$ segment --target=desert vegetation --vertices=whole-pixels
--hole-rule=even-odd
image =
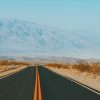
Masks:
[[[46,66],[47,68],[57,73],[65,76],[75,80],[90,87],[95,89],[99,91],[100,91],[100,62],[95,62],[97,63],[82,61],[82,60],[78,62],[73,64],[64,64],[52,63],[48,63]]]
[[[3,72],[10,70],[15,69],[20,67],[29,65],[29,63],[28,62],[24,62],[14,61],[2,60],[0,62],[0,73]]]
[[[49,67],[60,68],[58,69],[62,68],[67,69],[68,68],[69,70],[70,66],[69,68],[70,64],[61,64],[53,63],[49,63],[45,65]]]
[[[81,63],[75,64],[71,67],[74,69],[76,69],[82,72],[86,72],[100,75],[100,63],[89,63],[79,62]]]
[[[100,75],[100,63],[99,62],[97,63],[90,63],[83,61],[79,61],[78,63],[74,64],[64,64],[50,63],[45,66],[52,67],[62,69],[75,69],[81,72],[86,72],[95,74]]]

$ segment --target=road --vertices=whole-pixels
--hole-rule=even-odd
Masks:
[[[0,100],[33,100],[34,84],[35,84],[34,81],[35,83],[36,69],[31,67],[29,68],[27,68],[22,71],[15,74],[7,77],[0,80]]]
[[[64,78],[63,77],[52,72],[45,68],[41,67],[39,68],[40,78],[41,86],[42,96],[43,100],[100,100],[100,95],[97,94],[92,92],[89,90],[69,80]]]
[[[36,67],[31,67],[24,69],[24,70],[0,80],[0,100],[100,100],[100,95],[97,94],[75,83],[69,80],[64,78],[61,76],[56,74],[45,68],[41,66],[40,65],[36,71]]]

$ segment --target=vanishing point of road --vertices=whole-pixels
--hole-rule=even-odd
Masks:
[[[92,91],[72,81],[57,74],[41,66],[35,67],[35,66],[33,67],[28,67],[25,69],[19,72],[4,78],[0,79],[0,100],[100,100],[100,92],[98,93]]]

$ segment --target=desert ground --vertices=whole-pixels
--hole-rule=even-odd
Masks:
[[[30,65],[30,64],[26,62],[12,61],[5,60],[1,60],[0,63],[0,78],[4,77],[11,74],[15,73],[25,68],[29,65]]]
[[[96,90],[100,91],[100,65],[99,61],[98,63],[90,63],[82,62],[82,61],[75,64],[66,64],[50,63],[45,64],[46,68],[50,69],[52,71],[64,76],[68,77],[77,81],[90,87]],[[11,61],[5,60],[1,60],[0,63],[0,78],[7,76],[7,75],[15,73],[33,64],[28,62]]]
[[[52,71],[53,71],[61,75],[68,77],[77,81],[98,91],[100,91],[100,63],[88,63],[80,62],[76,64],[64,64],[50,63],[45,66]]]

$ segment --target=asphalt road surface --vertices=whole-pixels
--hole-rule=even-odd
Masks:
[[[24,70],[13,75],[12,75],[0,80],[0,100],[33,100],[34,84],[35,80],[36,70],[35,68],[30,67],[25,69]]]
[[[64,78],[63,77],[56,74],[50,71],[45,68],[41,67],[39,67],[40,78],[41,86],[42,96],[43,100],[100,100],[100,95],[96,94],[85,88],[81,86],[76,84],[77,83],[71,82],[71,81]]]
[[[0,79],[0,100],[34,100],[34,94],[38,94],[39,93],[34,93],[34,90],[39,88],[39,87],[35,88],[35,86],[39,86],[35,84],[37,83],[38,85],[40,81],[40,87],[42,89],[39,89],[42,98],[35,99],[38,100],[100,100],[100,95],[97,94],[75,83],[67,79],[63,78],[63,77],[52,72],[45,68],[40,66],[39,68],[38,66],[38,75],[35,67],[31,67],[27,68],[22,71],[19,72],[13,75],[7,77],[3,79]],[[36,75],[38,80],[36,83]]]

